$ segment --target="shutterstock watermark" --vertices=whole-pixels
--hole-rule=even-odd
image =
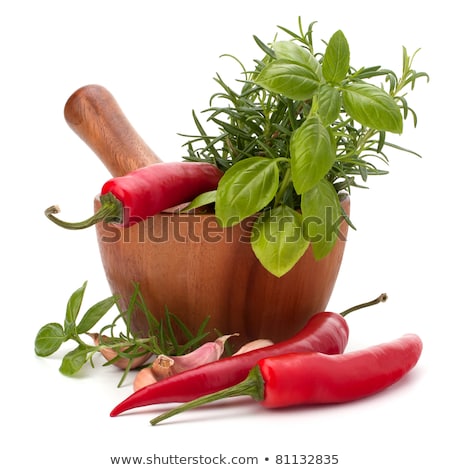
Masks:
[[[279,236],[285,236],[285,243],[296,243],[301,238],[311,242],[326,241],[331,241],[335,239],[346,240],[345,235],[342,230],[342,224],[345,220],[344,216],[340,215],[336,218],[331,207],[326,207],[324,218],[314,216],[302,217],[300,226],[293,226],[291,216],[282,217],[270,214],[270,210],[264,214],[264,223],[255,223],[257,216],[246,218],[237,225],[238,219],[228,221],[227,226],[222,228],[214,214],[161,213],[140,223],[135,223],[128,228],[124,228],[117,224],[101,222],[100,240],[104,243],[144,243],[148,242],[157,243],[167,243],[172,240],[181,243],[233,243],[237,241],[241,243],[249,243],[253,240],[263,236],[267,242],[274,242]]]

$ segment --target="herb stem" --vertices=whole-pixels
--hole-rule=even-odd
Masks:
[[[197,332],[190,330],[179,317],[169,312],[161,319],[154,317],[146,306],[138,284],[134,284],[134,292],[125,312],[119,311],[110,324],[99,328],[99,333],[91,333],[93,327],[100,321],[113,305],[119,308],[116,297],[112,296],[97,303],[88,309],[81,319],[77,320],[87,282],[82,287],[78,289],[71,295],[67,305],[65,321],[61,324],[54,322],[46,324],[39,330],[35,339],[35,351],[38,356],[45,357],[52,355],[67,341],[73,341],[77,344],[76,348],[68,352],[63,358],[60,369],[61,373],[68,376],[74,376],[84,364],[89,363],[94,367],[93,356],[99,352],[107,359],[106,365],[115,364],[118,359],[125,359],[127,363],[118,386],[122,384],[132,365],[133,360],[145,357],[144,360],[153,354],[177,355],[189,353],[202,344],[209,333],[204,330],[209,317],[201,324]],[[149,327],[145,336],[137,336],[131,329],[131,319],[135,308],[140,308],[146,315]],[[117,323],[122,320],[125,322],[125,333],[114,334]],[[81,335],[87,335],[94,341],[94,345],[84,342]],[[180,329],[180,335],[175,337],[173,331],[172,324]],[[113,351],[112,360],[108,350]]]
[[[153,336],[148,338],[134,338],[127,341],[112,343],[99,343],[96,350],[100,351],[103,349],[113,349],[113,350],[126,348],[129,347],[142,346],[154,342],[155,338]]]
[[[290,163],[285,172],[275,198],[274,205],[276,207],[280,205],[281,205],[284,196],[291,182],[291,170]]]

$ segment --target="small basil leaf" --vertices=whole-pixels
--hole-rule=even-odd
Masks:
[[[66,309],[65,323],[64,324],[66,332],[69,335],[72,331],[75,325],[75,322],[80,310],[87,284],[86,280],[80,288],[73,292],[68,301]]]
[[[50,323],[45,325],[39,330],[35,339],[35,351],[36,355],[43,357],[49,356],[58,350],[62,344],[66,339],[63,327],[58,323]]]
[[[320,88],[318,96],[318,111],[322,122],[324,126],[328,126],[334,122],[338,119],[341,107],[341,96],[339,90],[327,84],[323,84]]]
[[[276,208],[261,215],[255,222],[252,228],[251,246],[256,256],[261,263],[269,272],[278,277],[282,276],[291,270],[307,249],[309,245],[309,241],[302,236],[302,218],[299,213],[287,206],[283,205]]]
[[[282,94],[291,99],[296,100],[307,100],[312,98],[319,88],[320,78],[314,71],[307,66],[289,60],[280,59],[271,62],[265,66],[256,79],[256,83],[262,87],[274,93]]]
[[[302,195],[301,208],[304,220],[304,224],[305,236],[311,241],[314,257],[320,259],[326,256],[333,248],[340,234],[339,228],[343,218],[342,208],[338,196],[334,187],[329,181],[323,179],[311,189]]]
[[[59,369],[62,374],[68,376],[72,376],[78,372],[88,360],[88,353],[96,348],[91,348],[84,345],[79,345],[77,348],[71,351],[64,356],[61,365]]]
[[[301,194],[307,191],[317,184],[326,174],[332,166],[335,160],[335,147],[334,142],[329,132],[317,116],[312,116],[305,121],[303,125],[296,130],[291,137],[290,145],[292,180],[297,194]]]
[[[243,219],[254,214],[269,204],[275,195],[279,184],[279,172],[277,160],[263,157],[250,157],[237,163],[225,172],[218,185],[216,199],[216,216],[220,224],[225,227],[234,225],[238,223]]]
[[[331,38],[325,51],[322,66],[323,74],[326,81],[335,84],[339,83],[346,78],[350,65],[350,52],[348,43],[342,31],[338,30]]]
[[[88,332],[115,304],[117,299],[114,295],[103,300],[98,302],[88,309],[82,318],[77,326],[77,333],[80,334]]]
[[[274,43],[273,48],[277,59],[282,59],[294,62],[302,65],[312,70],[317,76],[320,79],[322,75],[321,66],[315,57],[306,49],[295,43],[291,41],[278,41]]]
[[[343,102],[346,112],[354,119],[364,126],[378,130],[396,133],[402,133],[403,123],[401,112],[399,107],[393,98],[385,91],[373,85],[365,83],[346,84],[343,88]]]
[[[217,190],[213,190],[201,194],[199,195],[190,202],[188,206],[187,206],[181,211],[183,212],[187,212],[189,211],[215,202]]]

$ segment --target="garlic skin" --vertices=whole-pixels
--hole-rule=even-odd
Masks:
[[[180,356],[171,356],[173,363],[170,368],[173,375],[199,366],[205,364],[218,360],[223,353],[226,340],[233,336],[237,336],[237,334],[233,334],[231,335],[225,335],[220,337],[213,342],[206,343],[188,354]]]
[[[266,339],[259,339],[252,341],[243,345],[237,352],[233,354],[233,356],[237,356],[256,349],[260,349],[261,348],[270,346],[274,344],[273,341]]]
[[[170,357],[163,355],[158,355],[151,365],[151,368],[154,376],[157,380],[161,380],[174,374],[171,370],[174,364],[174,360]]]

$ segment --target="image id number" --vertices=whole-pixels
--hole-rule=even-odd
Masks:
[[[278,464],[290,465],[288,464],[297,465],[335,465],[339,463],[339,459],[337,454],[329,455],[331,454],[284,454],[282,455],[280,454],[275,456],[275,463]]]

